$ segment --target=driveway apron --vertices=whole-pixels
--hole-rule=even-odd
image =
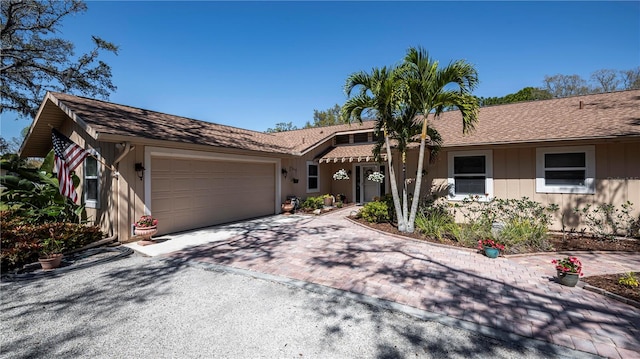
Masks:
[[[640,311],[636,308],[582,288],[562,286],[553,280],[552,257],[535,260],[527,257],[490,259],[474,251],[434,245],[424,242],[399,238],[354,224],[344,217],[350,212],[346,209],[321,216],[301,218],[295,221],[266,221],[248,222],[230,238],[187,248],[163,255],[167,258],[204,262],[300,280],[402,304],[423,310],[490,327],[528,337],[611,358],[640,358]],[[597,263],[596,258],[590,258],[589,262]],[[587,274],[590,267],[585,263]],[[637,264],[637,255],[633,255]]]

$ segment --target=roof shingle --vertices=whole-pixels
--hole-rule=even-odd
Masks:
[[[611,138],[625,136],[640,136],[640,90],[615,92],[511,104],[481,108],[475,130],[466,135],[462,135],[462,119],[459,111],[446,112],[436,119],[431,116],[430,121],[439,132],[444,140],[444,147],[515,143],[604,138]]]
[[[436,119],[430,116],[429,120],[440,133],[444,141],[444,147],[469,146],[480,145],[605,138],[628,136],[640,137],[640,89],[512,104],[481,108],[475,130],[466,135],[462,135],[462,123],[459,111],[446,112]],[[97,133],[204,145],[281,154],[301,155],[328,141],[336,134],[370,130],[375,127],[375,121],[272,133],[265,133],[186,118],[143,109],[60,93],[49,93],[56,99],[84,121]],[[331,158],[342,158],[359,156],[372,145],[361,146],[338,147],[330,154]]]

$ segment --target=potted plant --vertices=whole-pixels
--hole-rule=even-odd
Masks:
[[[499,256],[500,252],[504,250],[505,246],[491,239],[478,240],[478,249],[484,250],[486,256],[490,258],[496,258]]]
[[[325,194],[323,197],[324,202],[324,206],[330,207],[331,206],[332,206],[335,200],[334,196],[333,196],[330,194]]]
[[[584,275],[582,272],[582,263],[577,257],[569,256],[558,260],[555,259],[551,262],[556,265],[557,275],[558,281],[562,284],[571,287],[575,287],[579,280],[579,277]]]
[[[62,240],[55,237],[55,234],[53,228],[48,229],[50,233],[50,237],[42,241],[41,246],[39,261],[41,265],[42,269],[46,271],[54,269],[60,266],[63,256],[62,251],[64,246]]]
[[[339,169],[335,174],[334,172],[333,179],[336,180],[349,180],[349,176],[347,171],[344,169]]]
[[[284,214],[292,214],[295,208],[295,203],[293,203],[293,201],[289,199],[287,199],[281,206],[281,208]]]
[[[380,183],[383,183],[385,175],[378,171],[373,171],[369,170],[366,172],[367,180]]]
[[[157,228],[158,220],[154,218],[150,215],[142,215],[139,220],[134,223],[134,234],[137,236],[142,237],[143,240],[150,240],[153,235],[157,233]]]

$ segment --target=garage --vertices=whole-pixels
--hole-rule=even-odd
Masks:
[[[159,220],[158,235],[182,231],[251,218],[274,214],[276,197],[276,162],[253,162],[247,159],[223,160],[218,159],[169,157],[165,156],[150,156],[150,192],[146,193],[150,200],[151,213]]]

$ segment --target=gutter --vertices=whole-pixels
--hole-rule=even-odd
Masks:
[[[119,211],[119,204],[120,200],[119,191],[119,172],[115,171],[112,176],[116,179],[116,196],[117,196],[115,209],[116,217],[115,215],[116,221],[115,230],[111,226],[111,236],[95,242],[89,244],[69,253],[73,253],[110,243],[115,241],[118,239],[119,225],[119,219],[118,215]],[[114,160],[113,167],[117,168],[119,163],[128,154],[135,149],[135,146],[131,146],[130,142],[128,141],[123,144],[124,148],[121,154]]]

